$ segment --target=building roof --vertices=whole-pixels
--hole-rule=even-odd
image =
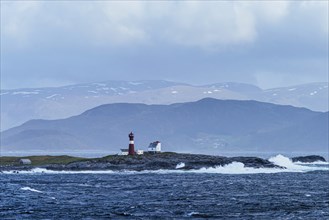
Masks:
[[[29,159],[20,159],[19,162],[22,163],[27,164],[31,164],[31,160]]]
[[[161,142],[158,141],[157,141],[150,143],[151,144],[147,147],[150,148],[154,148]]]

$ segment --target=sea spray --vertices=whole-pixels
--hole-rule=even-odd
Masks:
[[[291,159],[280,154],[276,156],[269,158],[269,161],[275,164],[286,168],[287,172],[303,172],[319,170],[329,170],[329,167],[327,166],[308,166],[304,164],[306,163],[297,163],[299,162],[294,163]],[[326,165],[325,163],[321,165]]]
[[[41,191],[37,190],[30,187],[22,187],[21,190],[28,191],[29,191],[40,193],[44,193]]]
[[[180,169],[184,167],[185,167],[185,163],[181,162],[180,163],[176,165],[176,169]]]
[[[162,170],[163,174],[148,173],[120,174],[106,174],[102,175],[86,174],[74,174],[70,175],[60,174],[14,174],[10,175],[0,174],[0,204],[3,208],[0,213],[0,219],[68,219],[101,219],[162,219],[208,218],[213,219],[256,219],[274,216],[279,219],[327,219],[329,212],[327,200],[329,180],[328,171],[310,172],[306,173],[300,172],[291,172],[275,174],[254,174],[232,175],[196,173],[189,173],[182,170],[176,170],[172,173]],[[244,169],[244,164],[232,164],[218,169]],[[42,193],[20,190],[21,186],[43,191]],[[92,185],[86,188],[85,184]]]
[[[269,161],[284,168],[258,168],[248,167],[244,164],[240,162],[233,162],[229,164],[222,166],[218,166],[198,169],[186,170],[180,168],[185,167],[185,163],[178,163],[175,170],[168,170],[164,169],[154,170],[132,171],[122,170],[124,171],[100,170],[94,170],[72,171],[66,171],[62,170],[60,171],[50,170],[42,168],[35,168],[31,170],[27,170],[17,171],[14,170],[10,171],[3,171],[2,174],[67,174],[114,174],[119,175],[142,174],[160,174],[183,173],[207,173],[230,174],[246,174],[269,173],[294,172],[305,172],[314,171],[318,170],[329,171],[328,164],[324,163],[320,165],[309,166],[308,164],[293,163],[289,158],[280,154],[270,158]]]

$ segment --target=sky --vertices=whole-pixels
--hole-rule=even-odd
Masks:
[[[328,82],[328,1],[186,1],[182,2],[162,1],[149,2],[145,1],[9,1],[1,0],[1,89],[58,86],[79,83],[113,80],[165,80],[183,82],[198,85],[220,82],[238,82],[254,84],[262,88],[269,88],[316,82]]]

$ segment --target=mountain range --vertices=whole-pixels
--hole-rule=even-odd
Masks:
[[[103,104],[116,103],[170,104],[196,101],[208,97],[226,100],[254,100],[278,104],[289,105],[308,108],[315,111],[328,111],[328,83],[317,83],[270,89],[265,90],[250,84],[228,82],[197,86],[184,83],[171,82],[158,80],[147,80],[143,81],[110,81],[94,83],[79,84],[60,87],[46,88],[34,88],[24,89],[2,90],[0,94],[1,100],[1,131],[20,125],[25,122],[32,119],[54,119],[65,118],[80,114],[85,111]]]
[[[150,142],[158,140],[162,142],[163,150],[168,151],[219,154],[223,152],[235,152],[247,151],[270,152],[328,152],[328,112],[317,112],[304,108],[246,100],[220,100],[212,98],[207,98],[194,102],[178,103],[167,105],[153,105],[130,103],[118,103],[102,105],[86,111],[79,115],[64,119],[50,120],[31,120],[19,126],[1,132],[1,151],[23,151],[30,152],[35,151],[54,152],[94,150],[117,152],[122,148],[128,148],[128,133],[132,130],[135,134],[136,148],[146,149]]]

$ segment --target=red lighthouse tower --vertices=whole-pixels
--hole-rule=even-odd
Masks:
[[[131,132],[130,131],[129,138],[129,146],[128,155],[133,155],[135,154],[134,147],[134,134]]]

